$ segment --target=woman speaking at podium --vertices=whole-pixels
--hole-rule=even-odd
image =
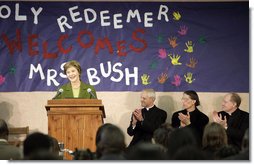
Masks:
[[[67,76],[67,77],[70,82],[66,84],[65,84],[59,88],[56,95],[53,99],[57,99],[74,98],[94,99],[97,99],[96,91],[95,91],[94,87],[81,81],[81,76],[82,70],[80,66],[80,63],[74,60],[67,62],[64,66],[64,72]]]

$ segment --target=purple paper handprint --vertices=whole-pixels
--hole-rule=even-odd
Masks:
[[[159,58],[164,59],[167,57],[166,49],[160,48],[162,49],[159,49],[158,53],[159,51]]]
[[[183,36],[187,34],[188,28],[188,26],[187,28],[184,24],[184,26],[180,26],[180,31],[179,29],[178,33]]]
[[[176,74],[175,76],[174,74],[174,81],[171,82],[173,85],[177,87],[181,85],[181,77],[180,76]]]

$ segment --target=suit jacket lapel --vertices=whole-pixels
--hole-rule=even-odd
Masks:
[[[79,96],[79,98],[90,98],[90,95],[87,91],[88,87],[85,83],[81,82]]]
[[[72,86],[71,88],[71,83],[68,83],[66,86],[66,90],[65,88],[66,94],[65,93],[66,97],[67,98],[73,98],[74,96],[73,95]]]

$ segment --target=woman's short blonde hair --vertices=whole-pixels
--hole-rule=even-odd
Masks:
[[[64,73],[66,74],[68,68],[73,67],[75,67],[79,73],[80,77],[81,76],[82,70],[79,62],[75,61],[76,60],[72,60],[68,62],[64,65]]]

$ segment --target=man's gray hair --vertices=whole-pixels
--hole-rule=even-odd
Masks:
[[[239,107],[241,103],[241,97],[236,93],[230,93],[231,95],[231,101],[236,103],[237,108],[239,108]]]
[[[149,88],[145,89],[144,88],[143,92],[146,92],[148,96],[149,97],[154,99],[155,101],[156,97],[156,94],[154,90],[155,89]]]

